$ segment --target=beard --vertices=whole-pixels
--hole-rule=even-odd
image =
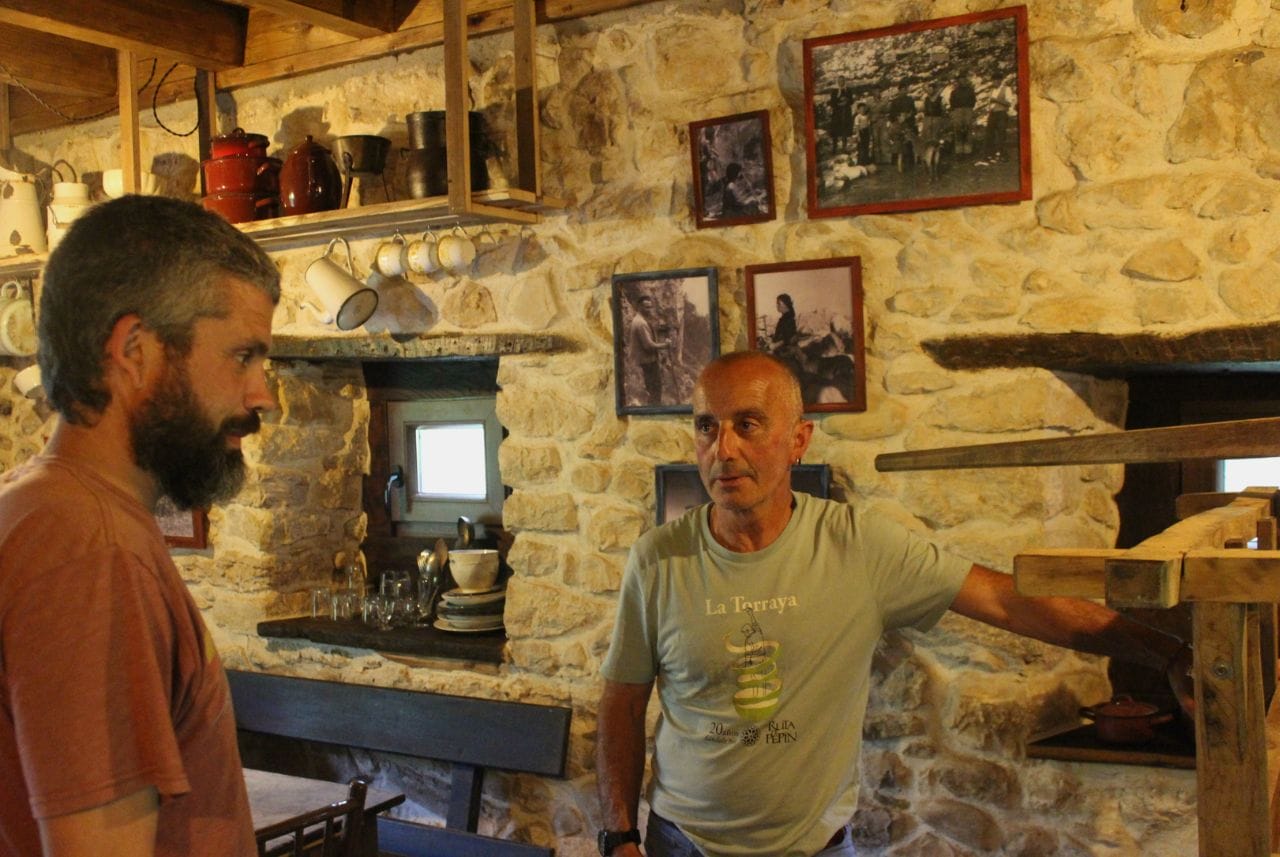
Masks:
[[[241,450],[227,447],[227,437],[255,433],[261,425],[256,411],[227,419],[217,425],[206,415],[194,393],[184,364],[174,362],[151,397],[130,419],[130,439],[136,463],[155,478],[161,494],[168,497],[181,509],[203,508],[234,496],[243,484],[246,468]]]

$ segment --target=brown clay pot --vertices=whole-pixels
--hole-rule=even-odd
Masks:
[[[1155,704],[1137,701],[1127,695],[1117,695],[1112,701],[1088,707],[1082,707],[1079,711],[1081,716],[1094,721],[1096,731],[1100,740],[1109,743],[1125,744],[1144,743],[1152,740],[1156,737],[1155,727],[1173,720],[1173,713],[1163,711]]]
[[[290,151],[284,162],[279,178],[280,198],[284,216],[337,209],[341,204],[342,180],[336,164],[328,149],[313,141],[312,136],[307,136],[303,142]]]

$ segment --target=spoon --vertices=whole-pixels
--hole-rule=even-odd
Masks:
[[[436,565],[442,584],[443,584],[445,577],[448,558],[448,550],[447,546],[442,538],[438,538],[435,543],[434,548],[434,554],[436,561]]]
[[[474,537],[474,524],[467,516],[460,516],[457,520],[457,529],[459,538],[454,549],[465,549],[469,547]]]

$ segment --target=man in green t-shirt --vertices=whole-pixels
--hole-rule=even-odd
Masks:
[[[760,351],[723,355],[703,370],[693,397],[696,452],[701,477],[712,502],[642,536],[629,555],[611,647],[604,663],[597,752],[598,786],[604,825],[598,837],[602,855],[639,855],[638,807],[645,762],[645,709],[656,685],[661,705],[648,798],[650,810],[644,845],[648,857],[852,855],[849,821],[857,806],[859,750],[875,644],[885,630],[902,627],[930,628],[946,610],[1059,645],[1167,669],[1171,677],[1184,676],[1190,657],[1182,642],[1087,601],[1021,597],[1014,592],[1011,576],[947,555],[903,527],[850,506],[791,492],[789,467],[803,457],[814,428],[804,417],[799,386],[785,364]]]

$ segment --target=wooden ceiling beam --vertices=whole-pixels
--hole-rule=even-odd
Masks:
[[[119,50],[129,50],[141,55],[155,54],[199,67],[217,70],[238,66],[243,63],[248,17],[247,10],[213,0],[80,0],[76,2],[52,3],[47,0],[0,0],[0,22]]]
[[[372,37],[395,31],[399,23],[396,19],[394,0],[298,0],[232,0],[238,3],[254,8],[268,11],[318,27],[359,39]]]
[[[115,51],[87,43],[24,28],[0,25],[0,55],[3,59],[3,67],[0,71],[0,81],[25,86],[38,92],[101,97],[114,95],[116,85],[117,68]]]

